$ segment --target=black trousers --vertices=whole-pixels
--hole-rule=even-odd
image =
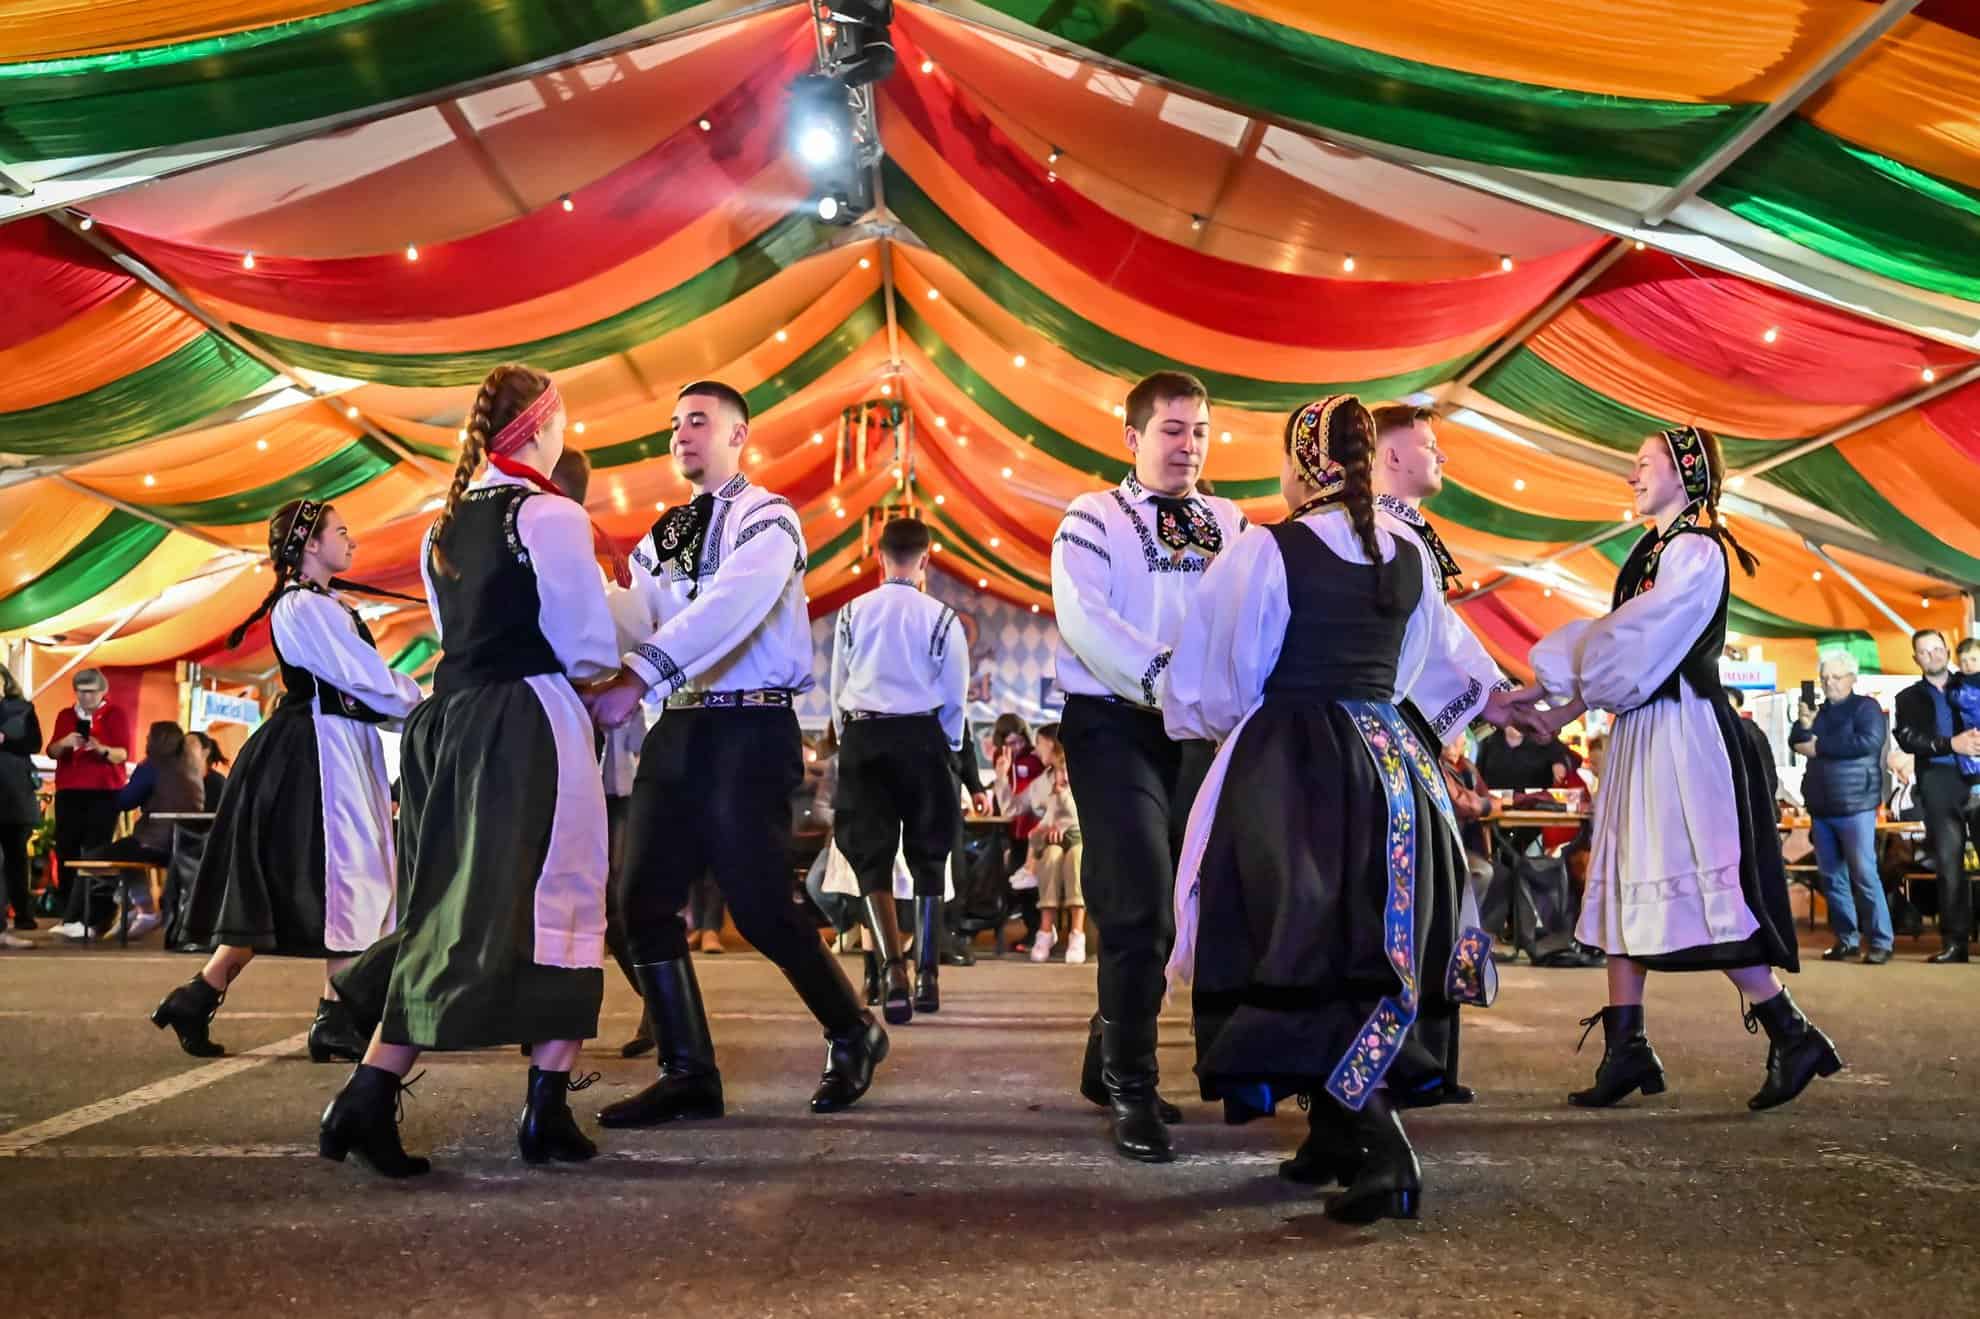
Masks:
[[[619,900],[632,962],[643,964],[678,959],[688,953],[682,910],[696,881],[711,871],[744,939],[785,970],[822,953],[817,933],[802,908],[794,903],[789,853],[792,832],[791,797],[803,777],[801,739],[796,717],[788,708],[669,709],[646,735],[630,801],[627,846]]]
[[[82,920],[86,886],[78,883],[68,864],[85,858],[86,854],[111,842],[115,833],[119,813],[116,806],[117,792],[109,789],[58,789],[54,798],[55,850],[62,867],[60,871],[65,907],[65,921]]]
[[[11,906],[14,922],[32,920],[29,864],[27,842],[35,826],[25,823],[17,824],[0,822],[0,873],[4,874],[7,904]]]
[[[608,874],[606,910],[607,914],[606,944],[608,950],[628,982],[638,992],[638,985],[633,973],[624,917],[620,903],[631,797],[606,795],[606,807],[608,834]]]
[[[1938,878],[1939,919],[1942,940],[1949,945],[1969,942],[1974,925],[1971,889],[1964,872],[1964,851],[1969,835],[1976,830],[1975,822],[1964,813],[1969,787],[1953,766],[1923,764],[1919,765],[1918,786],[1927,838]]]
[[[1068,696],[1060,732],[1084,843],[1080,878],[1089,912],[1099,931],[1102,948],[1098,978],[1100,1012],[1109,1021],[1153,1020],[1160,1011],[1166,963],[1173,945],[1175,872],[1191,805],[1215,755],[1210,742],[1176,742],[1167,737],[1160,715],[1093,697]]]
[[[938,720],[926,715],[848,721],[840,744],[834,806],[835,843],[853,869],[863,894],[892,893],[892,873],[897,853],[904,854],[917,896],[942,897],[947,863],[959,818],[950,751]]]

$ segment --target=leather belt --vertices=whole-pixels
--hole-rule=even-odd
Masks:
[[[736,691],[683,691],[670,698],[666,705],[670,709],[792,708],[795,694],[786,689],[757,689]]]
[[[844,720],[848,722],[903,718],[920,718],[931,717],[939,713],[935,710],[903,712],[889,712],[847,709],[842,712]]]

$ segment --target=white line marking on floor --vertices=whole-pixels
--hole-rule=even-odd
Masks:
[[[15,1156],[66,1135],[164,1101],[296,1053],[306,1047],[307,1031],[196,1068],[133,1090],[0,1135],[0,1157]]]

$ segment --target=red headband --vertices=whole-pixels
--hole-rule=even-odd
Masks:
[[[512,453],[534,438],[551,416],[562,406],[559,394],[553,382],[488,442],[488,454],[493,455],[506,455]]]

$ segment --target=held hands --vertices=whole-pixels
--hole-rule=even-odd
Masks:
[[[1980,729],[1971,729],[1955,734],[1950,740],[1951,749],[1955,754],[1965,756],[1980,756]]]
[[[1530,735],[1541,738],[1550,738],[1586,711],[1585,706],[1579,699],[1562,706],[1543,709],[1540,704],[1547,700],[1545,690],[1537,685],[1531,685],[1512,691],[1493,691],[1479,716],[1497,726],[1511,725]]]
[[[596,725],[601,729],[611,729],[623,724],[634,715],[645,693],[646,685],[637,674],[622,670],[610,681],[582,692],[582,698]]]

